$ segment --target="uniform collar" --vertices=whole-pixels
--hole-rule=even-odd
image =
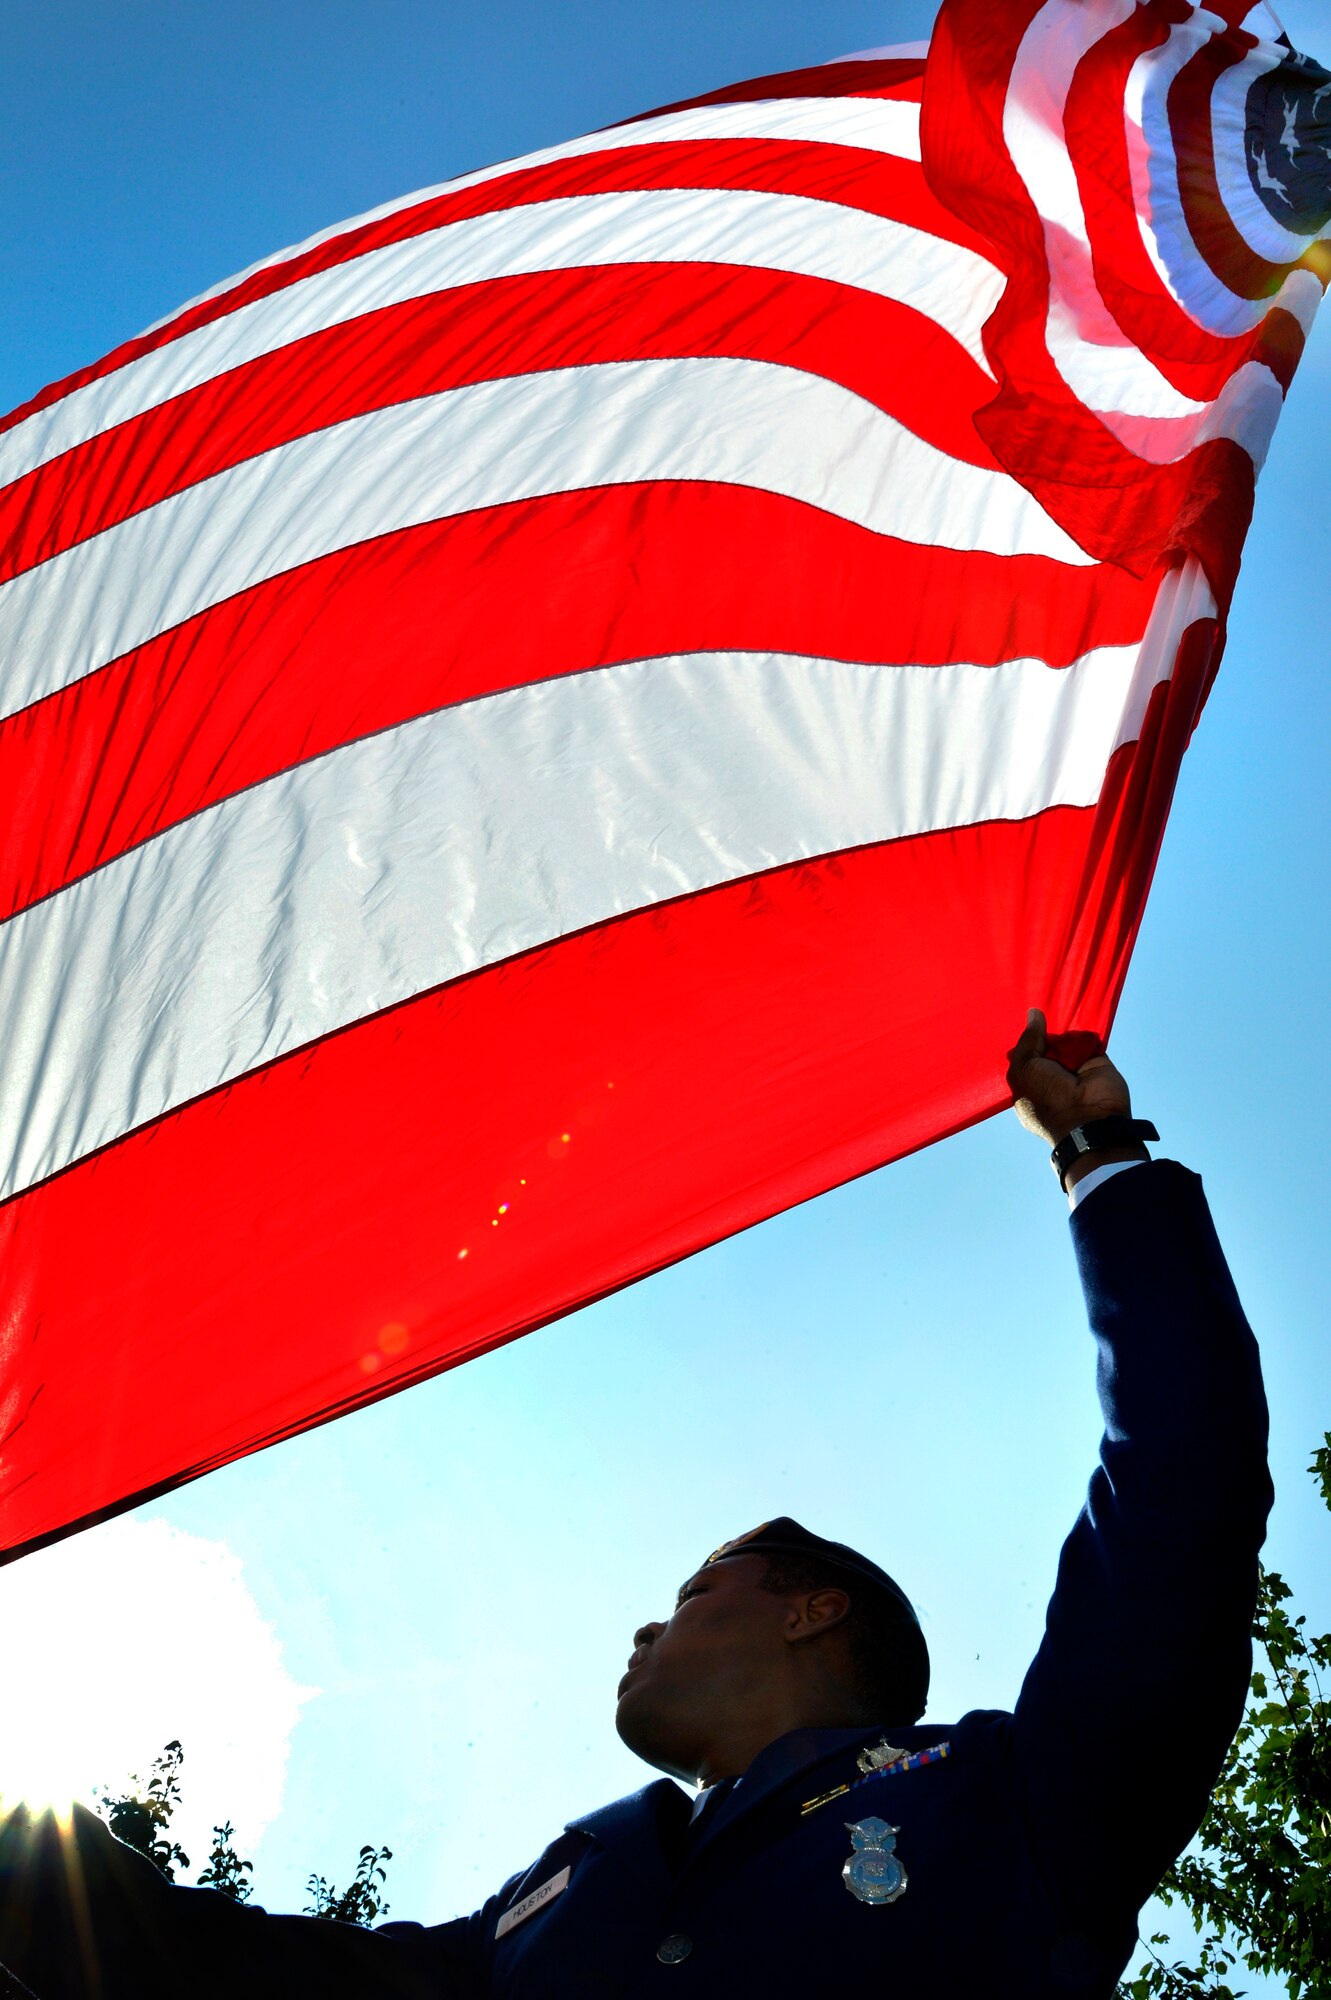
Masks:
[[[752,1812],[755,1808],[802,1773],[827,1760],[859,1748],[873,1737],[859,1724],[853,1728],[825,1729],[800,1728],[789,1732],[771,1742],[753,1759],[727,1798],[719,1802],[714,1811],[703,1816],[695,1852],[701,1852],[711,1841]]]
[[[819,1765],[854,1753],[876,1741],[882,1729],[860,1725],[849,1728],[804,1728],[791,1731],[772,1741],[754,1758],[728,1796],[702,1817],[690,1861],[784,1786]],[[627,1796],[567,1824],[566,1831],[589,1835],[644,1877],[664,1881],[673,1874],[667,1856],[676,1849],[690,1817],[691,1800],[676,1782],[664,1777]],[[927,1727],[886,1725],[893,1742],[913,1750],[939,1733]]]
[[[795,1780],[823,1765],[845,1765],[854,1754],[879,1742],[885,1733],[895,1745],[912,1752],[939,1739],[936,1725],[876,1725],[869,1728],[862,1724],[849,1728],[811,1728],[794,1730],[773,1741],[754,1759],[728,1797],[718,1803],[714,1811],[704,1814],[690,1858],[707,1850],[715,1839],[725,1835],[757,1808]],[[817,1791],[820,1783],[806,1777],[807,1790]],[[849,1766],[850,1776],[858,1775],[853,1765]]]
[[[661,1778],[636,1792],[567,1823],[565,1831],[589,1835],[639,1875],[664,1887],[673,1873],[667,1858],[675,1850],[690,1816],[690,1798],[673,1779]]]

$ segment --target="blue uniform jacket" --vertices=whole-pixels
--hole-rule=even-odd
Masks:
[[[767,1746],[731,1793],[689,1829],[690,1800],[667,1779],[570,1823],[537,1860],[472,1916],[434,1927],[390,1923],[373,1932],[235,1906],[213,1892],[173,1887],[83,1812],[63,1852],[50,1822],[14,1818],[0,1837],[0,1959],[44,2000],[140,2000],[317,1993],[329,2000],[623,2000],[878,1991],[930,2000],[1103,2000],[1133,1949],[1138,1908],[1196,1828],[1244,1703],[1258,1554],[1271,1495],[1265,1460],[1266,1416],[1257,1355],[1195,1175],[1163,1161],[1113,1177],[1078,1208],[1071,1224],[1098,1355],[1105,1436],[1086,1504],[1063,1549],[1045,1633],[1013,1712],[974,1711],[955,1724],[882,1725],[893,1746],[912,1752],[947,1742],[947,1757],[882,1775],[803,1813],[805,1804],[859,1778],[856,1756],[878,1733],[861,1728],[796,1731]],[[841,1871],[851,1851],[847,1825],[874,1816],[892,1825],[908,1885],[898,1901],[875,1907],[848,1894]]]

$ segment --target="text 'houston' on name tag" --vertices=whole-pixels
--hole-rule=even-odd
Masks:
[[[496,1941],[545,1906],[563,1892],[570,1880],[571,1866],[567,1864],[564,1868],[503,1914],[496,1928]]]

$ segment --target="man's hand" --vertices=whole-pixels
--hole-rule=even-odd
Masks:
[[[1047,1054],[1046,1018],[1039,1009],[1030,1009],[1026,1028],[1009,1054],[1007,1078],[1021,1123],[1053,1147],[1079,1124],[1116,1115],[1132,1116],[1128,1084],[1105,1053],[1094,1055],[1074,1072]],[[1083,1155],[1068,1175],[1069,1184],[1090,1168],[1113,1160],[1148,1157],[1140,1144]]]

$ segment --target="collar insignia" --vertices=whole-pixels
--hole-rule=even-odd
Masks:
[[[867,1775],[881,1771],[889,1766],[905,1759],[909,1754],[907,1750],[892,1747],[884,1735],[878,1743],[864,1748],[858,1755],[856,1760],[858,1771]]]

